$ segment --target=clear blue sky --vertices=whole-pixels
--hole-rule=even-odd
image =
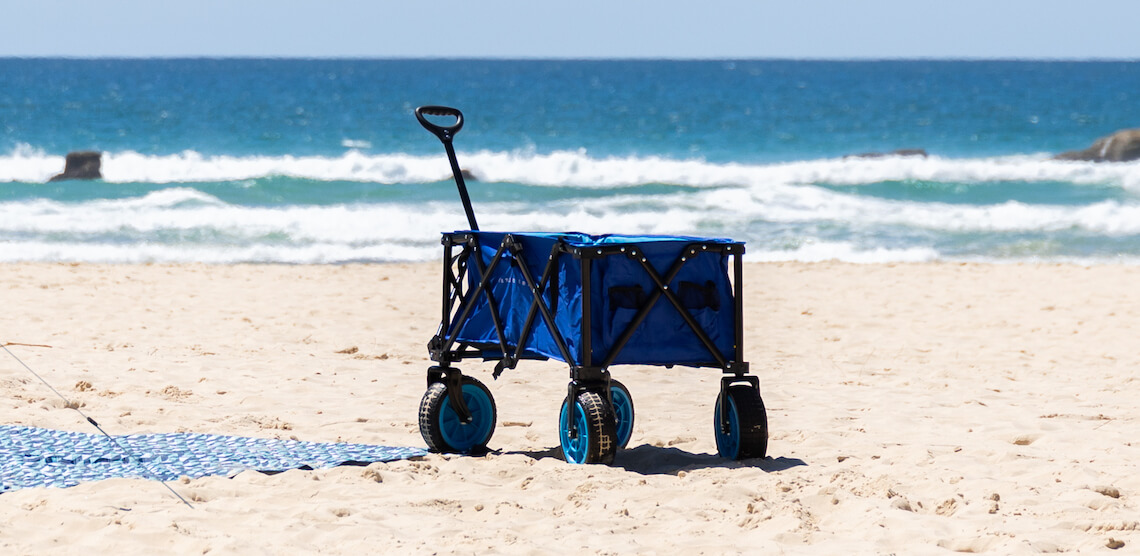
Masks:
[[[1103,58],[1140,60],[1140,1],[1136,0],[890,0],[576,0],[431,0],[392,2],[381,0],[3,0],[0,22],[0,56],[141,57],[200,56],[345,57],[646,58]]]

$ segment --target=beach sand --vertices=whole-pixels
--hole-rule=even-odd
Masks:
[[[632,439],[611,467],[566,465],[558,456],[557,415],[569,375],[565,364],[526,361],[493,382],[493,363],[465,362],[459,367],[488,384],[498,404],[498,426],[486,457],[431,455],[418,460],[269,475],[253,472],[167,483],[194,506],[190,509],[154,480],[115,479],[62,489],[29,488],[0,495],[0,551],[5,554],[86,553],[145,554],[430,553],[807,554],[936,554],[950,551],[1022,554],[1057,551],[1130,552],[1140,551],[1140,268],[1125,266],[934,264],[748,263],[745,271],[746,355],[762,386],[770,427],[769,459],[734,462],[716,457],[711,423],[720,374],[717,370],[628,366],[611,370],[633,393],[637,418]],[[439,263],[329,266],[0,264],[0,342],[16,342],[8,348],[112,434],[188,431],[246,436],[423,447],[415,418],[429,363],[425,346],[439,320]],[[97,433],[9,355],[0,352],[0,415],[5,423]]]

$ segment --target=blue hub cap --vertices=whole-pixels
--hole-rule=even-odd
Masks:
[[[567,462],[579,464],[586,462],[589,448],[589,430],[586,417],[586,413],[580,403],[575,402],[575,416],[576,434],[571,435],[570,431],[569,410],[568,400],[563,402],[560,417],[560,440],[562,449]]]
[[[632,401],[625,390],[618,388],[612,388],[611,393],[616,419],[616,432],[617,444],[620,448],[624,448],[627,444],[632,434],[634,417]]]
[[[494,424],[493,403],[484,390],[472,384],[463,384],[463,398],[472,416],[471,423],[465,423],[451,405],[450,400],[445,401],[442,406],[439,417],[440,432],[446,444],[458,452],[466,452],[477,446],[484,444],[488,440]]]

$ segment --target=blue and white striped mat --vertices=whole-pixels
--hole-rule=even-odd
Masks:
[[[243,470],[277,472],[293,469],[317,469],[341,465],[391,461],[425,455],[426,449],[340,443],[322,443],[187,433],[144,434],[115,436],[114,441],[103,435],[7,425],[0,425],[0,492],[29,487],[71,487],[83,482],[112,478],[129,477],[169,481],[184,476],[192,478],[217,475],[232,476]]]

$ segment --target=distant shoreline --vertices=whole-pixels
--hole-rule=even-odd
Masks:
[[[77,61],[283,61],[293,62],[302,61],[403,62],[464,62],[468,61],[517,63],[522,62],[612,62],[626,63],[633,62],[679,62],[708,63],[740,62],[811,63],[837,63],[860,64],[891,63],[1000,63],[1021,64],[1082,63],[1140,63],[1140,58],[1084,57],[1053,57],[1031,58],[1003,57],[858,57],[847,58],[837,57],[763,57],[759,58],[721,57],[511,57],[450,56],[408,57],[397,56],[387,57],[363,56],[276,56],[242,55],[223,56],[205,55],[112,56],[49,55],[31,56],[0,56],[0,61],[30,60]]]

